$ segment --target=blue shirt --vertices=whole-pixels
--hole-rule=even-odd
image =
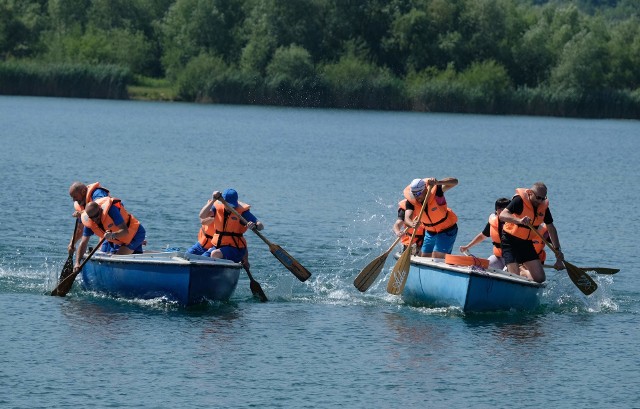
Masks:
[[[116,206],[111,206],[108,213],[114,222],[115,225],[117,226],[125,222],[119,210]],[[83,236],[88,237],[92,236],[94,234],[92,230],[89,228],[85,226],[83,229]]]
[[[92,201],[95,201],[100,198],[107,197],[108,197],[109,194],[108,193],[105,189],[101,188],[96,188],[92,194]]]

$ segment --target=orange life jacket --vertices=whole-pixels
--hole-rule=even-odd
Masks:
[[[493,245],[493,254],[497,257],[502,257],[502,253],[501,242],[499,227],[499,220],[498,216],[493,212],[489,217],[488,221],[490,228],[490,237],[492,241]]]
[[[424,226],[419,222],[417,229],[413,242],[411,242],[411,237],[413,233],[414,229],[412,228],[407,228],[401,239],[401,243],[406,246],[418,242],[424,234]],[[399,208],[406,211],[406,207],[407,201],[406,199],[399,201]]]
[[[546,260],[546,253],[544,249],[545,245],[544,241],[537,236],[531,238],[534,246],[534,248],[540,259],[543,264]],[[544,237],[548,230],[545,223],[542,223],[537,229],[540,234]]]
[[[445,205],[439,205],[436,200],[436,192],[438,187],[436,184],[432,189],[427,205],[420,220],[424,224],[425,230],[431,234],[435,234],[443,231],[455,225],[457,221],[457,216],[453,211]],[[410,185],[408,185],[403,192],[405,198],[414,205],[414,212],[417,217],[423,204],[418,202],[411,191]],[[428,179],[424,179],[425,185]]]
[[[198,233],[198,241],[203,248],[207,250],[213,246],[212,238],[215,233],[215,226],[214,228],[215,223],[213,221],[206,225],[202,225]]]
[[[93,231],[96,235],[102,238],[107,230],[114,231],[118,229],[115,223],[108,213],[112,205],[116,207],[120,210],[121,215],[127,226],[128,231],[126,236],[116,238],[107,241],[115,244],[122,245],[126,245],[130,243],[137,232],[140,225],[139,221],[132,215],[128,213],[122,204],[120,199],[109,197],[97,199],[96,203],[102,208],[101,221],[100,225],[96,223],[90,218],[84,210],[81,216],[82,224]]]
[[[214,203],[216,211],[213,224],[214,230],[214,234],[211,241],[216,248],[226,246],[230,246],[242,249],[246,247],[246,241],[242,234],[247,231],[247,227],[241,223],[240,219],[234,214],[227,211],[224,206],[219,200]],[[250,209],[250,205],[240,202],[235,209],[241,215]]]
[[[89,202],[93,201],[92,196],[95,190],[99,188],[100,188],[104,190],[109,194],[109,190],[108,190],[101,186],[99,182],[98,182],[91,184],[87,185],[87,193],[85,199],[85,203],[89,203]],[[84,207],[80,205],[77,201],[74,201],[74,209],[80,212],[84,211]]]
[[[528,216],[532,220],[532,225],[536,228],[542,224],[549,204],[548,199],[546,200],[535,209],[535,215],[533,205],[530,200],[527,193],[530,189],[518,188],[514,197],[520,196],[523,202],[523,209],[522,213],[515,216],[520,217]],[[532,232],[528,226],[506,222],[504,225],[503,230],[509,234],[524,240],[532,240],[536,235]]]

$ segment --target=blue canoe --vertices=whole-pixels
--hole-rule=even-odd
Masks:
[[[97,252],[85,265],[82,272],[82,284],[84,289],[129,298],[147,299],[165,297],[186,306],[196,304],[206,300],[221,301],[228,300],[236,287],[242,265],[228,260],[216,259],[177,252],[150,252],[142,254],[124,255],[113,255]]]
[[[402,295],[403,300],[408,303],[429,306],[447,307],[451,306],[460,308],[465,312],[480,312],[506,310],[531,310],[539,306],[539,295],[541,288],[545,287],[545,283],[537,283],[501,270],[471,266],[461,266],[446,264],[443,259],[437,259],[421,257],[412,257],[408,276]]]

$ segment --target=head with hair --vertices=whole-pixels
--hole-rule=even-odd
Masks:
[[[412,180],[410,184],[410,188],[413,195],[416,198],[420,197],[424,192],[426,188],[426,185],[423,179],[422,179],[417,178]]]
[[[102,210],[96,202],[92,201],[87,204],[85,208],[85,212],[89,218],[94,220],[99,219],[102,212]]]
[[[73,201],[77,201],[83,207],[86,203],[87,186],[83,183],[77,181],[72,183],[69,189],[69,194]]]
[[[509,205],[510,201],[510,199],[503,197],[501,197],[495,201],[495,211],[501,210],[505,208]]]
[[[547,198],[547,189],[546,185],[542,182],[535,182],[530,189],[534,199],[539,203],[540,203],[544,202]]]

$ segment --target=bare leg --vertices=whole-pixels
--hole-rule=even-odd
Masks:
[[[441,258],[441,259],[445,258],[445,253],[435,251],[432,253],[432,257],[435,258]]]
[[[506,266],[509,273],[516,275],[519,275],[519,268],[517,263],[508,263]]]
[[[531,279],[536,282],[540,283],[544,282],[546,278],[544,270],[542,265],[539,259],[528,261],[523,263],[526,270],[528,270]]]
[[[519,275],[529,280],[533,281],[531,274],[524,264],[518,264],[519,271]]]
[[[135,251],[127,247],[128,246],[121,245],[115,254],[122,255],[126,255],[131,254]]]
[[[210,255],[211,258],[215,258],[220,259],[224,258],[224,256],[220,249],[215,249],[217,250],[212,251]]]

